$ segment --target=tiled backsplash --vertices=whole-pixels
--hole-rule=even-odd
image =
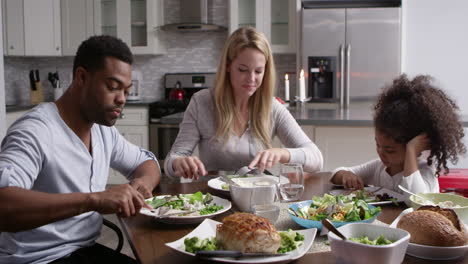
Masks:
[[[158,100],[164,97],[163,84],[163,77],[165,73],[174,72],[215,72],[218,66],[220,54],[228,33],[224,32],[185,33],[165,32],[164,36],[166,43],[167,51],[166,55],[135,55],[134,69],[141,71],[143,79],[141,97],[149,100]],[[40,69],[40,76],[44,89],[44,99],[48,101],[53,100],[53,88],[47,80],[47,73],[58,70],[63,88],[70,85],[73,57],[5,57],[5,83],[6,105],[29,104],[29,69]],[[294,72],[296,66],[295,55],[275,55],[275,62],[277,67],[279,88],[277,94],[282,97],[284,96],[283,88],[285,72]],[[220,0],[208,0],[209,6],[210,22],[228,27],[228,1]],[[166,1],[164,3],[166,23],[174,23],[179,21],[179,1]],[[294,87],[292,82],[290,87]]]

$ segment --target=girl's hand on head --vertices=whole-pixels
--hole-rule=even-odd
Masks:
[[[431,149],[430,148],[430,139],[426,133],[423,133],[415,137],[408,142],[406,147],[407,149],[410,148],[419,156],[420,155],[422,151]]]
[[[345,188],[362,189],[364,188],[364,183],[361,177],[351,172],[347,171],[340,171],[341,177],[341,183]]]
[[[175,159],[172,164],[175,175],[181,177],[193,179],[197,179],[201,176],[207,175],[207,171],[205,169],[204,164],[200,161],[198,157],[192,156],[188,156],[190,157],[180,157]]]
[[[290,153],[286,149],[280,148],[272,148],[270,149],[264,150],[257,153],[253,160],[251,162],[248,167],[251,168],[257,167],[262,172],[266,169],[270,168],[274,166],[279,162],[284,163],[289,162],[290,157]]]

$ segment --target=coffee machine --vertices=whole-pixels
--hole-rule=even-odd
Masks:
[[[308,68],[309,72],[308,85],[308,94],[312,102],[337,102],[339,98],[337,88],[337,81],[335,69],[337,69],[336,64],[336,57],[308,57]]]

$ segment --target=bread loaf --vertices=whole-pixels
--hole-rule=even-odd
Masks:
[[[454,246],[462,246],[468,243],[468,235],[463,223],[461,223],[456,214],[452,209],[442,209],[438,206],[424,206],[415,211],[404,215],[400,220],[397,225],[398,228],[408,231],[411,235],[410,242],[412,243],[424,245],[449,247]]]
[[[247,253],[276,253],[281,243],[281,238],[274,226],[270,223],[268,219],[255,215],[247,213],[236,213],[224,218],[222,224],[217,226],[217,233],[216,237],[225,250],[235,250]]]

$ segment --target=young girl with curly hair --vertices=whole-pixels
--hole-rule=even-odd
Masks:
[[[463,127],[459,120],[458,109],[457,105],[440,89],[431,84],[432,77],[420,75],[410,80],[404,74],[394,80],[392,85],[384,89],[380,95],[374,109],[375,140],[379,159],[373,160],[361,165],[347,168],[343,167],[335,169],[331,181],[336,184],[341,184],[345,187],[361,189],[366,184],[377,186],[382,186],[388,189],[400,192],[398,185],[405,187],[414,193],[439,192],[439,187],[437,177],[442,171],[448,172],[447,162],[457,163],[458,155],[466,152],[462,139],[464,135]],[[429,150],[429,154],[426,159],[421,158],[421,152]]]

